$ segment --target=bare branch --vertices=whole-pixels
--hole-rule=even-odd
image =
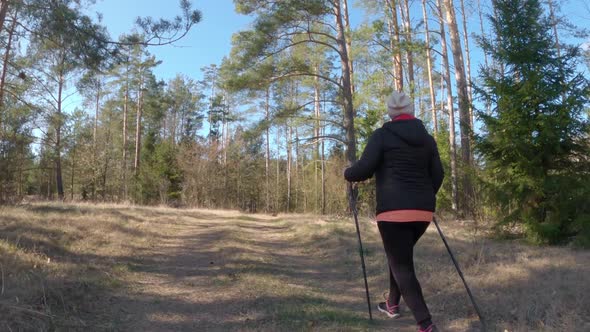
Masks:
[[[335,135],[320,135],[322,136],[318,136],[307,138],[301,138],[297,140],[292,141],[294,142],[307,141],[312,140],[316,140],[323,139],[336,141],[338,142],[346,145],[347,143],[345,140]]]
[[[341,56],[342,56],[341,52],[335,46],[325,42],[314,39],[312,39],[308,34],[308,39],[296,42],[292,42],[290,39],[287,39],[290,43],[278,49],[271,53],[267,53],[264,58],[265,59],[275,55],[285,50],[298,45],[308,43],[315,43],[323,45],[331,49],[335,52]],[[297,32],[299,33],[293,33],[285,34],[285,36],[280,36],[277,38],[283,38],[288,36],[289,35],[305,35],[305,33]]]
[[[336,85],[341,89],[343,90],[344,89],[343,85],[336,81],[328,77],[321,75],[313,73],[299,72],[289,72],[279,76],[273,77],[270,80],[271,83],[278,80],[285,78],[291,77],[306,76],[317,77],[332,83]]]

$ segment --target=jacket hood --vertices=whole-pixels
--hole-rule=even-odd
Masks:
[[[411,120],[389,121],[384,124],[383,128],[397,136],[408,144],[412,146],[421,146],[425,145],[428,141],[429,135],[421,120],[416,119]]]

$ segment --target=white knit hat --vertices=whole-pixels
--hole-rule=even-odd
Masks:
[[[405,93],[401,92],[394,91],[389,97],[387,101],[388,114],[392,119],[402,114],[408,114],[414,116],[414,106],[411,100]]]

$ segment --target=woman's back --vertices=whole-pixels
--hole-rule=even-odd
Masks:
[[[404,117],[402,116],[384,124],[382,128],[377,129],[370,138],[360,160],[344,174],[348,181],[363,181],[375,174],[376,178],[377,212],[411,209],[418,210],[434,211],[436,203],[435,196],[442,182],[443,173],[435,141],[427,132],[421,121],[410,116]]]

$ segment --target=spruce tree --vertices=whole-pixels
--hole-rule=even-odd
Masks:
[[[493,40],[483,38],[480,42],[484,50],[494,58],[503,71],[496,67],[485,67],[480,70],[481,85],[478,90],[479,96],[491,101],[494,108],[492,114],[478,113],[484,125],[483,132],[478,138],[478,149],[488,174],[485,181],[490,191],[491,201],[496,202],[502,223],[522,223],[528,237],[538,242],[558,243],[574,235],[587,236],[590,216],[587,200],[590,194],[590,188],[583,183],[589,172],[585,143],[588,124],[583,114],[589,98],[589,81],[576,71],[579,60],[579,49],[570,46],[559,55],[551,34],[551,25],[538,0],[499,0],[494,3],[498,16],[490,19],[497,38]]]

